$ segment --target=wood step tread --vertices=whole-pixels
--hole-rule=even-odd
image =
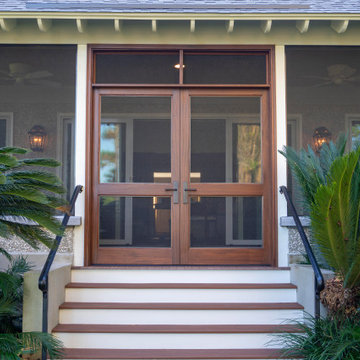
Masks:
[[[273,310],[295,309],[304,310],[303,306],[297,303],[292,302],[276,303],[164,303],[128,303],[110,302],[106,303],[96,302],[66,302],[60,305],[59,309],[150,309],[173,310]]]
[[[257,284],[251,283],[90,283],[76,282],[72,282],[68,284],[67,283],[66,288],[86,288],[97,289],[95,288],[104,289],[110,288],[113,289],[296,289],[297,287],[290,283],[266,283],[262,284],[256,283]]]
[[[141,359],[145,360],[156,359],[279,359],[282,355],[282,351],[278,349],[204,349],[142,349],[140,350],[134,349],[76,349],[65,349],[65,354],[63,359]]]
[[[262,325],[119,325],[97,324],[58,324],[53,330],[53,332],[82,333],[272,333],[295,332],[301,332],[301,330],[298,326],[286,324]]]
[[[94,265],[90,266],[72,266],[72,270],[145,270],[157,270],[161,269],[168,270],[212,270],[210,269],[219,270],[271,270],[288,271],[292,268],[288,267],[279,267],[265,266],[253,265],[255,266],[247,265],[185,265]]]

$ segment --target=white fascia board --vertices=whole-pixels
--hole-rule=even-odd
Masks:
[[[72,19],[115,20],[113,18],[131,20],[151,20],[155,18],[161,20],[218,20],[264,20],[303,20],[305,16],[309,20],[360,20],[360,14],[311,14],[307,13],[291,14],[268,13],[266,14],[232,14],[226,13],[222,14],[208,13],[115,13],[117,12],[109,13],[67,12],[0,12],[0,18],[32,19],[36,18],[53,19]]]

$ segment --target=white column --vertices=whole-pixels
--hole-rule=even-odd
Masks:
[[[85,182],[86,176],[85,170],[86,138],[86,113],[87,109],[86,105],[87,63],[87,45],[77,45],[77,52],[76,85],[76,104],[75,139],[75,184],[85,186]],[[82,217],[82,225],[74,228],[73,246],[74,256],[74,260],[73,262],[75,266],[84,266],[84,232],[85,210],[85,191],[79,195],[75,208],[75,215]]]
[[[286,73],[285,50],[285,46],[275,46],[275,55],[276,97],[276,118],[277,140],[277,150],[281,150],[286,143],[287,122],[286,111]],[[287,216],[287,205],[284,196],[278,193],[278,266],[288,266],[288,229],[280,226],[280,217]],[[277,152],[277,192],[280,185],[287,185],[287,167],[285,158]]]

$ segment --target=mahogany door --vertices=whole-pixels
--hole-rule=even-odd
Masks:
[[[181,99],[181,147],[182,151],[181,162],[182,205],[181,212],[182,225],[180,238],[181,250],[181,262],[187,264],[273,264],[273,239],[271,218],[273,202],[272,169],[271,165],[272,153],[272,126],[268,111],[269,98],[267,90],[224,90],[196,89],[183,91]]]
[[[93,182],[92,237],[91,255],[93,264],[170,264],[179,262],[178,246],[179,234],[179,193],[178,189],[179,169],[179,92],[171,90],[135,90],[99,89],[94,92],[93,141],[93,153],[92,176]]]
[[[272,160],[272,125],[268,111],[269,98],[268,89],[245,90],[187,89],[131,89],[99,88],[94,91],[93,127],[92,194],[93,198],[91,258],[93,264],[272,264],[273,258],[271,211],[273,207]]]

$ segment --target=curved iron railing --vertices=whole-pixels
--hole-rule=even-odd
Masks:
[[[305,232],[298,215],[293,203],[289,195],[287,188],[284,186],[280,186],[280,193],[284,195],[287,202],[291,210],[292,216],[302,241],[308,257],[313,269],[315,277],[315,317],[318,318],[320,317],[320,293],[324,288],[324,279],[321,271]]]
[[[42,291],[43,297],[42,322],[42,332],[48,332],[48,278],[49,272],[55,257],[63,236],[57,235],[55,241],[55,246],[51,249],[49,253],[46,261],[39,277],[38,286],[41,291]],[[62,229],[65,230],[66,227],[78,196],[83,190],[83,185],[77,185],[74,190],[69,203],[69,212],[65,213],[61,224]],[[47,356],[47,351],[43,348],[42,351],[42,360],[46,360]]]

